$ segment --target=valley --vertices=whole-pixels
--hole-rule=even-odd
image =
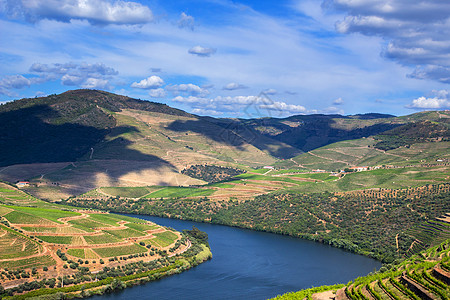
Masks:
[[[450,111],[424,112],[401,117],[379,114],[345,116],[335,115],[301,115],[284,118],[242,119],[201,117],[158,103],[130,98],[96,90],[77,90],[41,98],[16,100],[0,106],[0,162],[0,214],[2,218],[0,245],[3,250],[0,258],[1,284],[11,295],[33,290],[29,295],[44,296],[50,284],[61,292],[70,291],[78,296],[82,285],[89,285],[88,294],[104,293],[105,287],[119,284],[118,289],[185,270],[209,258],[211,254],[202,234],[193,229],[183,233],[149,222],[113,213],[145,215],[223,225],[279,234],[314,241],[373,258],[392,268],[412,270],[400,265],[430,248],[447,244],[450,237],[448,218],[450,211]],[[378,285],[354,286],[342,290],[348,299],[372,299],[379,287],[392,297],[384,286],[386,280],[384,276]],[[400,272],[390,276],[396,285]],[[40,278],[40,283],[29,289],[29,284]],[[441,249],[442,258],[449,254]]]

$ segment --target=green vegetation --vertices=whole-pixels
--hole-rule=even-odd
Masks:
[[[22,227],[21,226],[22,230],[30,232],[47,233],[56,233],[57,229],[56,227]]]
[[[70,211],[67,206],[55,204],[41,205],[38,199],[24,197],[10,197],[11,204],[30,204],[21,202],[23,198],[39,204],[40,208],[14,205],[0,205],[0,281],[15,286],[6,290],[0,288],[0,298],[7,296],[20,299],[27,297],[53,294],[52,297],[61,297],[60,293],[76,293],[81,291],[81,295],[98,294],[153,280],[183,271],[211,257],[210,249],[191,238],[190,248],[186,250],[187,240],[185,235],[180,236],[153,223],[131,217],[91,211],[76,212],[72,206]],[[153,237],[145,231],[156,230],[154,241],[158,244],[153,248],[130,242],[131,237]],[[16,190],[1,187],[4,194],[15,195]],[[86,293],[86,289],[89,285],[95,289]],[[12,296],[28,291],[34,291],[27,294]],[[96,232],[91,235],[83,232]],[[62,265],[65,270],[58,270]],[[160,248],[169,247],[166,251]],[[51,258],[55,254],[56,260]],[[111,277],[117,278],[109,281]],[[72,298],[75,294],[67,296]],[[57,209],[59,207],[67,210]]]
[[[94,235],[84,236],[84,238],[88,244],[97,244],[116,243],[122,240],[109,234],[103,234],[101,235]]]
[[[100,248],[94,248],[93,251],[97,253],[100,257],[104,257],[105,258],[118,256],[134,254],[139,253],[144,253],[148,251],[148,249],[137,244],[133,244],[131,245],[114,247]]]
[[[299,181],[297,181],[288,177],[284,177],[272,176],[265,175],[247,174],[244,174],[236,176],[233,178],[250,180],[267,181],[276,181],[280,182],[296,184],[300,184]]]
[[[89,216],[89,219],[98,222],[109,225],[114,226],[119,226],[118,222],[123,221],[123,219],[116,215],[104,214],[93,214]]]
[[[166,232],[158,233],[154,233],[153,235],[157,237],[153,239],[151,240],[153,241],[163,248],[168,246],[174,243],[178,236],[172,232],[168,231],[164,231]]]
[[[80,258],[85,258],[85,253],[84,249],[68,249],[67,254]]]
[[[3,261],[0,262],[0,268],[5,269],[20,269],[31,268],[36,267],[51,266],[55,265],[56,263],[51,256],[47,255],[43,256],[41,256],[22,259],[17,260]]]
[[[344,284],[338,284],[336,285],[324,286],[316,287],[296,292],[287,293],[273,298],[275,300],[290,300],[305,299],[305,298],[309,300],[312,299],[312,295],[318,293],[331,290],[336,290],[341,288],[345,286]]]
[[[10,223],[17,224],[47,224],[51,223],[50,221],[33,215],[21,212],[15,210],[13,211],[8,213],[4,216]]]
[[[140,231],[143,231],[154,230],[159,228],[159,226],[155,225],[146,224],[128,223],[124,226]]]
[[[27,291],[27,293],[20,295],[14,295],[8,299],[18,300],[36,297],[46,299],[70,298],[78,296],[87,296],[100,295],[136,285],[159,279],[166,276],[180,273],[205,261],[211,258],[211,253],[209,248],[202,244],[198,245],[195,243],[192,250],[178,258],[162,258],[148,262],[139,261],[127,264],[120,267],[106,267],[101,271],[95,274],[87,274],[80,271],[73,277],[68,276],[58,277],[58,285],[55,279],[36,281],[29,283],[22,284],[14,288],[0,292],[0,297],[7,295],[11,296],[15,293]],[[60,284],[64,281],[64,287]]]
[[[40,246],[36,242],[25,236],[16,232],[5,226],[0,225],[0,259],[10,259],[27,256],[33,255],[38,253]]]
[[[207,187],[223,188],[224,189],[234,188],[234,185],[227,183],[215,183],[211,184],[208,184]]]
[[[38,217],[52,221],[61,224],[63,223],[57,220],[60,218],[63,218],[77,216],[81,215],[82,214],[76,212],[52,209],[38,208],[30,207],[8,206],[6,206],[13,209],[18,212],[22,212],[33,216]]]
[[[208,196],[215,192],[214,191],[213,189],[190,188],[188,187],[166,187],[154,192],[149,194],[150,195],[145,196],[145,198],[184,198],[204,196]]]
[[[290,293],[274,298],[278,300],[299,299],[312,299],[313,294],[325,291],[331,291],[336,294],[339,292],[344,293],[347,298],[353,300],[380,299],[411,299],[415,300],[426,299],[449,299],[450,295],[450,289],[448,283],[450,279],[448,273],[443,275],[441,270],[450,260],[450,240],[447,240],[442,243],[426,250],[398,264],[392,264],[384,266],[379,271],[374,274],[358,278],[350,282],[346,285],[326,286]]]
[[[127,229],[113,230],[103,230],[106,232],[116,237],[123,239],[123,238],[132,237],[136,237],[145,236],[145,233],[142,232],[131,228],[125,228]]]
[[[181,173],[194,178],[200,179],[207,182],[212,183],[219,182],[240,174],[244,173],[244,170],[229,167],[225,167],[213,165],[193,165],[188,168],[182,170]]]
[[[39,240],[40,239],[48,243],[61,244],[71,244],[72,242],[72,237],[70,236],[39,236]]]
[[[413,144],[420,143],[437,141],[438,140],[450,140],[450,122],[444,119],[443,124],[429,121],[424,121],[409,123],[375,136],[378,141],[374,146],[375,148],[383,150],[390,150],[402,147],[409,147]]]
[[[156,189],[152,187],[103,187],[99,189],[109,195],[130,198],[139,198],[144,196],[156,190],[157,188]]]
[[[71,204],[103,209],[114,207],[114,211],[139,213],[235,226],[289,235],[318,241],[373,257],[386,262],[390,262],[403,256],[412,254],[409,250],[415,239],[420,240],[425,247],[446,238],[447,230],[444,226],[433,236],[420,234],[424,229],[419,226],[425,222],[432,221],[450,211],[450,184],[441,184],[399,190],[379,189],[350,192],[339,195],[328,193],[291,193],[281,192],[263,195],[242,202],[232,201],[213,202],[205,198],[191,201],[183,200],[154,200],[142,199],[138,201],[121,199],[121,203],[106,201],[70,201]],[[391,171],[403,173],[402,168],[392,170],[376,170],[381,178]],[[351,175],[366,174],[371,172],[362,172]],[[397,237],[399,244],[398,250],[395,242]],[[432,237],[426,240],[424,236]],[[364,179],[368,182],[371,177]]]
[[[76,228],[82,229],[89,232],[95,231],[92,229],[99,228],[108,227],[112,227],[111,225],[104,223],[99,222],[91,218],[84,218],[82,219],[71,220],[67,222],[74,225],[76,225]]]

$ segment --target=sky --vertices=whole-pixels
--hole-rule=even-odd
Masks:
[[[353,114],[374,112],[403,115],[425,110],[450,110],[450,0],[244,0],[239,1],[223,0],[135,0],[0,0],[0,103],[22,98],[33,98],[81,88],[96,89],[162,103],[200,115],[247,118],[260,117],[283,117],[300,114]]]

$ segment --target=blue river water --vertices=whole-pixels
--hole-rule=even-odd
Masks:
[[[359,255],[318,243],[285,236],[218,225],[138,215],[129,215],[135,217],[152,221],[160,225],[172,227],[177,230],[191,229],[194,224],[199,229],[208,233],[213,259],[185,272],[142,285],[129,288],[117,293],[93,297],[97,300],[152,299],[267,299],[285,293],[315,286],[345,283],[359,276],[365,275],[381,267],[381,262]]]

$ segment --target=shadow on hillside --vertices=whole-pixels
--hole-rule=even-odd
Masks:
[[[167,129],[179,132],[185,132],[192,131],[205,136],[217,142],[234,147],[238,150],[243,150],[246,143],[250,144],[261,150],[265,151],[273,156],[286,159],[323,146],[337,142],[371,136],[394,128],[400,125],[388,122],[376,124],[370,124],[372,118],[364,117],[353,120],[345,116],[333,115],[310,115],[306,116],[295,116],[284,119],[266,118],[245,120],[231,119],[218,119],[207,117],[202,117],[196,120],[178,121],[171,122]],[[347,119],[351,122],[360,122],[360,126],[346,129],[345,125],[337,123],[336,118]],[[299,123],[298,127],[291,127],[286,121]]]
[[[293,128],[288,128],[282,133],[273,138],[297,148],[305,152],[309,151],[337,142],[348,140],[359,139],[361,138],[379,134],[383,132],[400,126],[401,124],[384,123],[369,125],[361,125],[360,127],[347,129],[341,128],[342,124],[337,124],[336,120],[329,118],[321,118],[316,120],[312,119],[305,122],[301,126]]]
[[[217,119],[205,117],[194,120],[176,120],[166,127],[169,130],[177,132],[194,132],[202,135],[218,143],[233,147],[238,151],[245,151],[245,145],[250,144],[261,150],[268,152],[271,156],[282,158],[289,158],[303,153],[299,150],[263,135],[258,132],[251,126],[239,120],[223,119]]]
[[[107,115],[101,115],[102,111],[98,110],[94,113],[87,112],[80,117],[76,116],[73,120],[64,119],[51,107],[47,105],[37,105],[29,107],[0,113],[0,167],[20,164],[41,163],[74,162],[82,158],[87,161],[92,160],[106,160],[110,159],[134,161],[138,161],[143,163],[131,163],[121,168],[114,168],[114,177],[117,178],[130,172],[139,172],[144,169],[150,168],[154,170],[166,169],[172,169],[176,171],[175,167],[168,162],[155,156],[142,153],[129,147],[131,142],[118,136],[122,134],[136,132],[136,128],[129,126],[122,126],[114,127],[114,121],[108,121]],[[93,164],[91,169],[87,166],[82,174],[85,182],[92,182],[93,188],[98,171]],[[87,122],[83,119],[88,117],[98,119],[90,120],[91,126],[78,124]],[[102,150],[100,157],[96,157],[96,149]],[[65,171],[70,172],[70,165]],[[108,134],[108,141],[104,141]],[[102,120],[107,120],[103,125]]]

